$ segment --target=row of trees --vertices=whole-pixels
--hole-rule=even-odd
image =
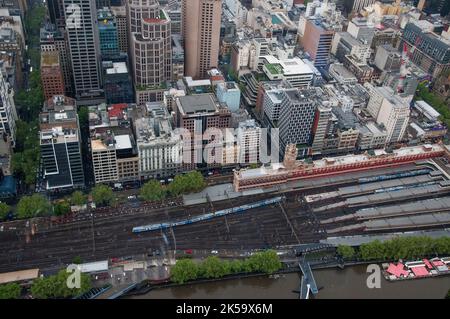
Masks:
[[[190,259],[184,259],[178,260],[171,270],[171,279],[173,282],[181,284],[191,280],[202,278],[218,278],[233,274],[258,272],[270,274],[281,269],[282,265],[276,252],[272,250],[268,250],[263,252],[259,252],[244,260],[234,260],[232,261],[222,260],[215,256],[211,256],[207,258],[201,263],[197,263]]]
[[[68,287],[67,280],[70,274],[63,269],[56,275],[51,276],[47,277],[39,278],[33,281],[31,288],[31,292],[33,297],[39,299],[60,298],[64,298],[75,297],[83,294],[87,292],[91,289],[91,280],[89,276],[85,274],[81,273],[80,288],[76,288],[72,289]]]
[[[6,284],[0,285],[0,299],[16,299],[20,297],[21,292],[21,288],[19,284],[15,283],[8,283],[10,284]]]
[[[352,259],[357,258],[368,261],[369,260],[386,260],[413,259],[433,255],[446,255],[450,254],[450,237],[431,238],[426,236],[419,236],[417,237],[400,237],[382,242],[378,240],[363,244],[357,249],[344,245],[340,245],[337,249],[337,253],[345,259]]]
[[[199,171],[193,171],[186,174],[181,175],[177,175],[171,183],[167,187],[163,187],[158,181],[154,180],[148,182],[141,187],[140,194],[141,198],[147,201],[152,201],[161,200],[169,196],[173,196],[175,197],[180,195],[194,192],[198,192],[202,190],[206,187],[206,183],[203,176]]]
[[[70,212],[70,205],[81,206],[87,204],[87,197],[82,191],[75,191],[70,197],[56,202],[53,206],[45,197],[39,194],[34,194],[30,196],[24,196],[20,199],[15,212],[17,217],[23,219],[51,215],[53,207],[53,214],[57,216],[61,216]],[[202,190],[206,185],[203,176],[198,172],[194,171],[183,175],[176,176],[174,180],[167,187],[163,187],[158,181],[154,180],[150,181],[142,186],[140,193],[143,200],[150,201],[162,200],[168,196],[177,196],[184,193],[196,192]],[[96,185],[91,192],[92,200],[99,206],[107,206],[112,204],[116,198],[111,187],[104,185]],[[0,220],[5,219],[12,210],[6,203],[0,203]]]

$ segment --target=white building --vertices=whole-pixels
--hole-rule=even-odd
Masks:
[[[309,88],[310,84],[313,79],[314,73],[310,66],[301,59],[296,57],[296,58],[284,60],[280,60],[274,57],[275,56],[262,56],[260,59],[260,64],[262,64],[262,70],[270,80],[284,80],[291,84],[295,88],[300,88],[305,89]]]
[[[237,131],[237,144],[239,151],[239,163],[255,163],[259,162],[259,161],[261,130],[260,126],[253,119],[240,122]]]
[[[181,171],[182,141],[179,135],[173,132],[172,119],[166,108],[148,103],[147,106],[149,117],[142,117],[135,120],[135,127],[139,160],[139,171],[140,177],[144,179],[165,177],[169,176],[173,176]]]
[[[15,145],[16,133],[16,120],[18,119],[14,102],[14,91],[6,80],[6,78],[3,74],[3,68],[0,75],[0,96],[1,100],[0,103],[0,130],[10,136],[13,145]]]
[[[387,143],[393,143],[398,142],[402,140],[409,122],[410,112],[410,108],[408,104],[404,102],[402,98],[396,95],[394,95],[383,99],[377,119],[377,124],[383,124],[386,129],[387,133]]]

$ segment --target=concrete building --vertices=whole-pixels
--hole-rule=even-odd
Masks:
[[[314,121],[316,105],[312,98],[315,92],[314,90],[306,90],[300,91],[296,89],[284,90],[284,94],[280,109],[280,114],[278,126],[280,131],[280,141],[282,152],[288,144],[295,144],[300,147],[306,147],[310,145],[311,141],[312,126]]]
[[[64,96],[65,92],[64,87],[64,81],[63,74],[59,59],[59,53],[55,51],[50,51],[46,52],[41,52],[41,65],[40,69],[43,91],[45,100],[49,100],[55,96]]]
[[[203,158],[204,143],[194,143],[195,137],[202,139],[205,132],[209,129],[222,129],[231,127],[231,113],[225,105],[218,102],[213,94],[199,94],[179,97],[176,99],[175,120],[175,126],[186,129],[191,133],[191,141],[184,141],[183,148],[191,151],[191,155],[190,163],[186,163],[185,168],[192,169],[196,167],[204,167],[206,162],[210,166],[214,166],[213,160],[209,157]]]
[[[199,80],[206,77],[206,72],[210,69],[218,66],[218,60],[220,45],[220,33],[222,9],[222,0],[183,0],[182,4],[183,16],[183,35],[185,46],[186,63],[185,66],[185,74]]]
[[[314,65],[318,67],[326,67],[329,63],[330,54],[332,43],[333,38],[335,31],[331,26],[327,24],[322,22],[318,19],[307,19],[305,26],[305,31],[303,37],[300,38],[300,43],[303,48],[311,57],[314,62]]]
[[[353,12],[358,13],[363,9],[375,3],[377,1],[375,0],[354,0],[352,10]]]
[[[375,119],[377,119],[382,103],[384,99],[393,96],[395,92],[392,88],[388,87],[376,87],[369,83],[366,83],[365,86],[368,90],[370,97],[370,98],[367,105],[367,109],[370,115]]]
[[[119,6],[111,6],[110,9],[115,18],[116,22],[117,32],[119,51],[123,53],[128,53],[129,47],[129,38],[128,40],[129,34],[127,20],[126,7],[124,4]]]
[[[158,178],[174,176],[182,171],[182,141],[180,136],[173,131],[172,118],[167,109],[162,105],[158,103],[148,103],[146,107],[148,115],[138,118],[134,121],[139,159],[139,171],[141,180],[152,178]]]
[[[12,146],[14,146],[16,141],[16,121],[18,118],[15,106],[14,99],[14,91],[7,80],[7,74],[2,66],[0,69],[1,72],[0,77],[0,131],[7,134],[11,141]]]
[[[43,112],[39,115],[40,129],[40,138],[41,160],[43,168],[44,187],[47,191],[51,192],[84,187],[84,175],[81,151],[81,139],[77,112],[75,100],[64,96],[55,96],[45,102]]]
[[[401,61],[402,61],[402,57],[399,51],[390,45],[382,45],[377,48],[375,56],[374,63],[380,70],[389,72],[394,71],[400,71]]]
[[[278,89],[274,89],[266,90],[263,97],[263,107],[262,105],[263,116],[269,120],[269,125],[273,127],[278,120],[279,120],[281,105],[283,101],[285,89]]]
[[[172,81],[177,81],[183,78],[184,76],[185,55],[183,46],[182,45],[182,39],[181,35],[172,35],[172,70],[173,74],[172,77]]]
[[[423,30],[419,24],[415,23],[408,23],[405,28],[403,33],[402,42],[407,45],[410,55],[410,60],[426,72],[430,74],[433,78],[437,78],[437,77],[450,69],[450,41],[434,33]]]
[[[312,155],[321,154],[324,145],[324,141],[328,133],[329,127],[329,123],[332,116],[332,109],[329,105],[325,103],[326,104],[319,105],[316,110],[311,132],[313,137],[313,140],[311,149]]]
[[[144,105],[149,101],[163,101],[163,93],[167,87],[166,82],[171,81],[173,76],[172,69],[172,54],[171,23],[170,18],[165,10],[160,8],[158,1],[154,0],[133,0],[128,2],[128,20],[130,35],[131,49],[130,49],[136,95],[136,101],[138,105]]]
[[[342,62],[346,55],[353,55],[358,59],[362,61],[367,61],[371,55],[371,51],[370,44],[366,44],[352,36],[349,32],[340,32],[335,34],[332,44],[331,52],[336,56],[338,60]]]
[[[51,51],[59,53],[59,60],[61,69],[63,74],[65,94],[70,97],[74,97],[74,89],[72,69],[72,63],[70,57],[70,52],[68,43],[67,34],[65,30],[56,28],[56,26],[52,24],[45,24],[43,28],[41,28],[40,33],[40,46],[41,52],[47,52]]]
[[[367,18],[361,17],[354,17],[349,23],[347,28],[347,32],[354,38],[370,46],[374,37],[375,33],[375,28],[373,24],[368,22]]]
[[[216,94],[218,101],[226,104],[231,112],[237,112],[240,106],[240,100],[241,94],[240,90],[238,86],[235,82],[224,82],[226,83],[221,83],[216,86]]]
[[[261,129],[259,125],[253,120],[245,120],[247,121],[240,122],[237,131],[237,145],[239,150],[239,154],[238,159],[240,164],[245,164],[258,163],[260,159],[260,149]]]
[[[387,132],[387,136],[386,143],[394,143],[402,141],[409,121],[410,113],[410,109],[409,104],[405,103],[403,99],[396,95],[394,95],[383,99],[377,119],[377,124],[383,124]]]
[[[108,107],[105,103],[100,105],[89,107],[89,123],[91,143],[91,152],[95,183],[114,183],[119,182],[123,183],[134,182],[139,179],[139,158],[135,139],[131,127],[130,113],[134,109],[134,105],[124,104],[114,104]]]
[[[309,66],[309,65],[299,58],[294,58],[286,60],[280,60],[274,57],[269,55],[270,56],[262,56],[260,60],[263,66],[262,69],[268,79],[272,81],[277,80],[283,80],[289,83],[292,87],[296,88],[305,89],[309,88],[314,76],[313,70]]]
[[[76,99],[79,101],[83,100],[83,103],[89,103],[102,98],[100,71],[99,60],[100,55],[97,22],[97,17],[95,4],[90,0],[63,0],[64,8],[72,8],[65,11],[66,17],[66,27],[70,52],[70,59],[72,63],[72,69],[74,81]],[[71,14],[77,10],[80,8],[80,20],[71,18]]]
[[[329,73],[337,82],[341,84],[345,84],[349,85],[356,84],[358,81],[356,77],[347,68],[343,66],[343,64],[334,63],[330,65],[329,69]]]
[[[59,28],[64,28],[65,26],[64,4],[63,0],[47,0],[47,5],[49,14],[50,22],[55,25]]]

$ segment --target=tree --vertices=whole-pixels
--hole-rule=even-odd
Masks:
[[[355,255],[355,251],[353,247],[346,245],[339,245],[337,249],[337,253],[345,259],[352,259]]]
[[[193,280],[198,278],[199,270],[199,266],[193,261],[189,259],[182,259],[177,261],[175,265],[171,268],[171,280],[174,282],[181,284],[186,282],[190,280]]]
[[[252,269],[252,271],[263,272],[269,274],[279,270],[282,266],[278,256],[274,250],[268,250],[256,253],[249,258],[249,262]]]
[[[57,216],[61,216],[70,213],[71,209],[70,208],[70,204],[66,201],[62,201],[57,203],[54,205],[54,214]]]
[[[83,262],[81,257],[80,256],[76,256],[75,258],[74,256],[72,263],[75,264],[82,264]]]
[[[38,137],[38,128],[37,121],[34,121],[27,123],[19,119],[16,123],[16,142],[15,151],[12,157],[12,170],[16,176],[24,181],[28,185],[34,185],[36,178],[36,174],[38,167],[40,155],[40,149]]]
[[[81,206],[87,203],[87,197],[80,191],[76,191],[74,192],[73,192],[70,199],[70,203],[75,206]]]
[[[0,220],[6,219],[6,218],[11,210],[10,206],[5,203],[1,202],[0,203]]]
[[[91,194],[96,205],[109,205],[113,202],[114,196],[113,192],[111,188],[105,185],[96,185],[92,190]]]
[[[31,292],[34,298],[40,299],[57,298],[64,298],[75,297],[85,293],[91,289],[91,280],[89,276],[83,273],[79,274],[81,275],[80,282],[81,283],[80,288],[69,288],[67,284],[67,279],[71,273],[63,269],[56,275],[51,276],[37,279],[33,281],[31,288]]]
[[[152,180],[144,184],[140,191],[140,196],[146,201],[156,201],[161,200],[165,198],[166,194],[165,190],[162,187],[159,182],[155,180]]]
[[[46,198],[39,194],[34,194],[31,196],[25,196],[21,198],[17,206],[17,213],[19,218],[31,218],[48,214],[50,209],[50,205]]]
[[[186,174],[176,176],[173,182],[170,183],[168,187],[169,192],[174,196],[177,196],[181,194],[189,193],[194,192],[198,192],[202,190],[206,187],[206,183],[202,174],[196,171],[193,171]]]
[[[217,256],[210,256],[205,259],[201,265],[202,275],[207,278],[219,278],[224,276],[228,274],[227,271],[225,264],[225,261],[221,261]]]
[[[21,288],[19,284],[15,283],[8,283],[10,284],[6,284],[0,285],[0,299],[16,299],[20,297],[21,292]]]

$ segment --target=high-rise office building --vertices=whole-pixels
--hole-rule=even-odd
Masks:
[[[182,8],[183,14],[183,33],[185,48],[185,74],[194,78],[194,79],[205,78],[208,70],[218,66],[218,60],[220,44],[220,32],[221,24],[222,4],[222,0],[183,0]]]
[[[126,9],[125,5],[120,5],[122,6],[113,6],[110,8],[114,16],[115,16],[117,29],[118,43],[120,52],[127,53],[128,53],[129,46],[129,42],[128,38],[129,34],[128,29]]]
[[[90,101],[98,99],[102,97],[99,58],[100,54],[99,45],[97,23],[97,17],[95,3],[90,0],[64,0],[66,23],[66,27],[71,58],[75,90],[76,100]]]
[[[119,45],[117,25],[116,18],[112,12],[109,8],[103,8],[98,10],[97,14],[100,46],[100,50],[102,58],[111,56],[115,56],[119,54]]]
[[[310,55],[314,62],[314,66],[325,67],[329,64],[330,52],[331,50],[333,37],[335,32],[333,28],[328,24],[318,19],[307,19],[304,34],[301,38],[300,42],[305,51]]]
[[[45,100],[49,100],[55,96],[64,96],[64,83],[63,74],[60,63],[59,58],[59,53],[55,51],[49,51],[47,52],[41,52],[41,66],[40,70],[43,90]]]
[[[47,191],[57,191],[65,189],[79,188],[84,186],[84,175],[80,144],[81,140],[80,132],[75,100],[64,96],[55,96],[45,102],[44,108],[39,118],[40,122],[40,137],[41,161],[43,166],[44,180],[44,186]]]
[[[136,95],[136,102],[142,106],[149,101],[162,101],[164,92],[166,88],[166,82],[172,80],[172,57],[171,34],[171,24],[170,19],[165,10],[161,9],[157,0],[129,0],[127,8],[131,47],[130,49]]]
[[[51,23],[55,25],[59,28],[64,28],[65,24],[65,20],[64,7],[63,0],[47,0],[48,11],[50,20]]]
[[[309,145],[311,140],[312,127],[315,116],[315,110],[316,106],[313,97],[314,92],[309,90],[304,90],[300,91],[296,89],[291,89],[287,90],[284,90],[284,94],[280,109],[280,115],[278,124],[280,131],[280,142],[283,150],[289,144],[293,144],[305,146]]]
[[[65,30],[61,28],[57,29],[55,25],[50,23],[41,28],[40,34],[40,46],[41,52],[45,52],[52,51],[59,53],[59,60],[60,64],[63,74],[65,93],[67,96],[72,97],[74,96],[73,82],[72,69],[69,46],[68,45],[67,34]]]

